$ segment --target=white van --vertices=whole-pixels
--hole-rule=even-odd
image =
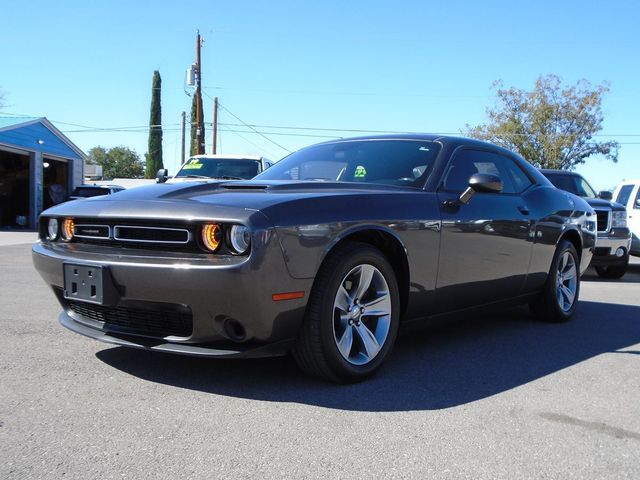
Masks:
[[[627,210],[627,224],[632,233],[632,244],[630,253],[635,256],[640,256],[640,179],[623,181],[616,188],[613,194],[613,198],[616,202],[625,206]]]

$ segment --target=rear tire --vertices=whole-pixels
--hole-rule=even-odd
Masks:
[[[573,244],[566,240],[561,240],[554,255],[548,277],[542,292],[538,298],[530,304],[532,312],[539,320],[554,323],[567,322],[574,314],[578,301],[580,286],[580,278],[579,257]]]
[[[343,383],[363,380],[375,372],[390,354],[397,336],[400,307],[399,292],[393,268],[381,252],[368,244],[349,242],[337,247],[323,263],[317,275],[309,299],[301,332],[292,352],[300,368],[308,374],[326,380]]]

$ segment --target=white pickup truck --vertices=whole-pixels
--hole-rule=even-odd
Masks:
[[[627,211],[627,224],[632,233],[632,243],[630,253],[635,256],[640,256],[640,179],[623,181],[615,189],[613,196],[616,202],[625,206]]]

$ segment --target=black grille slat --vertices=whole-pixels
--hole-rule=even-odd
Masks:
[[[596,210],[597,220],[597,232],[604,232],[608,231],[609,227],[609,219],[610,211],[606,210]]]
[[[165,243],[166,242],[183,244],[189,242],[189,234],[188,230],[182,229],[165,228],[157,227],[153,228],[134,226],[116,226],[114,236],[117,240],[124,241],[136,241]]]
[[[71,301],[68,306],[72,311],[81,316],[104,323],[106,330],[113,330],[121,332],[157,337],[175,336],[186,337],[190,336],[193,328],[191,310],[179,305],[168,304],[166,308],[160,309],[156,308],[152,309],[138,308],[127,306],[118,306],[114,307]]]

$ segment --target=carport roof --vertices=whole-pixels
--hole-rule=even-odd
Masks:
[[[0,144],[25,150],[43,153],[69,159],[80,160],[85,158],[85,153],[73,143],[48,120],[44,117],[10,116],[0,116]]]

